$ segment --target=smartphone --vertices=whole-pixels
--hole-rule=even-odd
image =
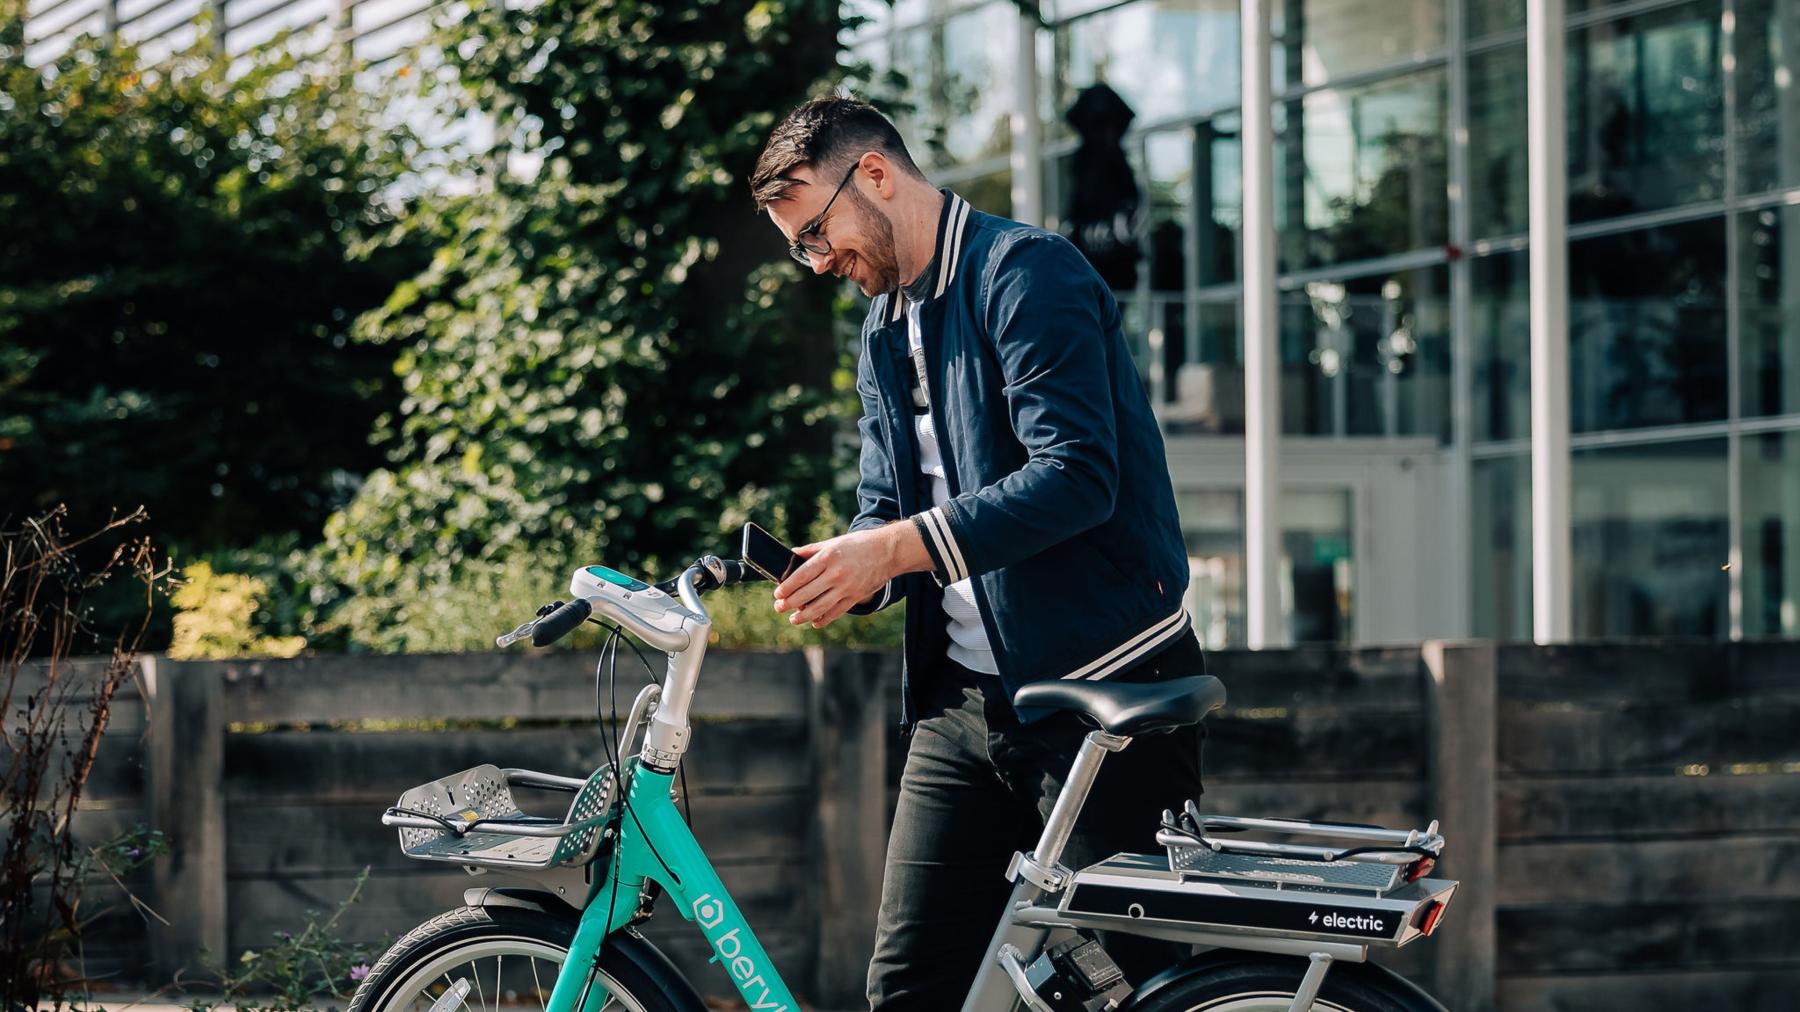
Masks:
[[[784,544],[755,523],[748,523],[743,527],[742,560],[763,577],[779,584],[805,561]]]

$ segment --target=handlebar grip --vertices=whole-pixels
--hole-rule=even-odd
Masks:
[[[587,619],[592,614],[592,606],[585,600],[578,599],[562,605],[533,624],[531,636],[534,646],[543,647],[554,643]]]
[[[722,564],[726,574],[725,584],[730,585],[740,583],[757,582],[765,579],[762,575],[746,564],[737,560],[722,560]]]

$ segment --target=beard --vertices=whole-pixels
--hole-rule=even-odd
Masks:
[[[864,227],[868,233],[864,248],[855,253],[863,268],[864,280],[858,284],[864,295],[869,297],[898,290],[900,282],[894,233],[891,221],[883,211],[855,188],[849,188],[849,194],[861,213]]]

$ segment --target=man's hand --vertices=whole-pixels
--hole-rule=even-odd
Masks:
[[[774,609],[779,612],[792,612],[790,624],[823,628],[857,604],[880,592],[892,576],[931,568],[930,558],[912,522],[900,521],[875,529],[855,532],[821,542],[796,547],[793,551],[807,561],[774,590]]]

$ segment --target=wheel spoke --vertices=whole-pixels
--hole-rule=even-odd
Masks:
[[[547,1000],[538,976],[537,961],[536,957],[530,957],[530,962],[536,993],[539,998],[542,1012],[547,1012]]]

